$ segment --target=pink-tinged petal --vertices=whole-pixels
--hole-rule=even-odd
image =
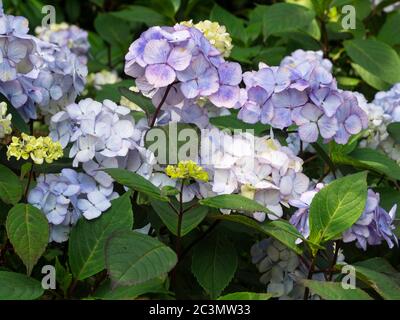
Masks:
[[[274,107],[270,99],[269,99],[262,105],[261,110],[261,115],[260,119],[261,123],[266,124],[270,124],[272,119],[274,115]]]
[[[292,124],[291,115],[290,109],[284,108],[275,108],[274,111],[274,115],[271,121],[271,125],[277,128],[282,129],[286,127],[288,127]]]
[[[296,125],[300,126],[304,124],[306,124],[310,122],[310,120],[305,118],[302,114],[302,108],[300,107],[298,108],[293,109],[292,114],[291,112],[291,117],[293,121]]]
[[[345,120],[344,125],[347,131],[351,134],[355,134],[359,133],[362,129],[362,125],[361,120],[357,115],[351,115],[350,117]]]
[[[269,94],[273,94],[275,87],[275,79],[273,70],[269,67],[267,67],[261,69],[253,75],[253,81],[254,81],[260,86],[266,90]]]
[[[192,56],[190,52],[185,48],[180,47],[176,47],[174,48],[173,48],[169,55],[167,62],[169,66],[171,66],[174,70],[181,71],[185,69],[189,66],[191,59]]]
[[[144,61],[148,64],[157,64],[166,63],[169,55],[171,51],[171,47],[167,41],[167,40],[162,39],[160,40],[150,40],[146,45],[144,49],[143,57]]]
[[[27,54],[27,50],[28,50],[24,42],[18,41],[13,41],[9,43],[7,50],[7,57],[13,61],[17,63],[23,59],[24,59]]]
[[[327,88],[321,88],[317,90],[312,91],[312,92],[310,95],[310,99],[318,106],[322,106],[322,104],[323,102],[330,92],[330,89],[326,87]]]
[[[311,123],[304,124],[299,127],[298,132],[301,140],[305,142],[312,143],[317,141],[318,139],[318,128],[316,123]]]
[[[184,82],[180,84],[180,87],[181,91],[186,98],[188,99],[192,99],[198,96],[199,94],[199,90],[197,82],[194,80],[189,80],[191,81]]]
[[[346,144],[350,136],[347,132],[342,124],[338,126],[340,127],[339,128],[334,138],[335,141],[339,144]]]
[[[126,63],[124,68],[124,72],[128,75],[135,78],[142,76],[144,73],[144,68],[139,65],[139,64],[132,60],[132,61]]]
[[[240,110],[238,114],[238,118],[247,123],[249,123],[253,124],[258,122],[260,118],[260,108],[256,105],[252,103],[246,103]]]
[[[235,104],[239,101],[240,95],[240,91],[239,87],[227,86],[224,85],[219,88],[219,91],[212,95],[209,98],[212,103],[218,107],[234,108]]]
[[[311,103],[308,103],[301,107],[301,113],[303,117],[313,122],[316,122],[318,119],[323,113],[318,107]]]
[[[145,76],[148,82],[156,88],[165,87],[174,82],[176,76],[175,72],[170,66],[163,64],[154,64],[156,65],[151,65],[146,67],[145,74]]]
[[[322,84],[324,84],[326,85],[331,83],[333,79],[333,77],[331,73],[329,72],[324,68],[320,66],[317,66],[314,70],[313,74],[315,78],[315,80]]]
[[[342,99],[340,97],[337,93],[331,93],[324,101],[322,104],[322,108],[323,108],[327,116],[330,117],[334,115],[336,111],[342,103]]]
[[[275,75],[275,92],[280,92],[286,89],[290,84],[290,71],[288,68],[284,67],[279,67],[276,72]]]
[[[200,94],[204,96],[208,96],[218,91],[219,87],[219,81],[218,74],[214,68],[209,68],[202,74],[200,78],[198,78],[197,83],[199,88]]]
[[[273,94],[271,98],[273,103],[274,104],[276,108],[292,108],[303,105],[307,102],[308,98],[306,93],[305,92],[290,88],[290,89],[286,90],[282,92]]]
[[[338,129],[338,123],[336,118],[334,117],[328,117],[324,115],[318,121],[318,125],[320,132],[321,136],[326,139],[329,139],[333,137],[336,133]]]
[[[220,79],[220,83],[223,84],[234,86],[238,85],[241,82],[242,78],[242,72],[240,64],[239,64],[235,62],[225,62],[218,67],[218,72]]]
[[[140,38],[136,40],[130,45],[129,50],[125,57],[125,59],[127,62],[132,60],[135,61],[141,56],[143,55],[144,49],[147,43],[146,39]]]
[[[266,90],[259,86],[254,86],[256,87],[251,87],[248,91],[248,99],[256,103],[256,104],[263,105],[269,97],[270,96]]]

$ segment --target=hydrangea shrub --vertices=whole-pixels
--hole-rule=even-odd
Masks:
[[[0,14],[0,299],[134,299],[144,297],[152,299],[232,299],[246,296],[261,299],[400,299],[397,204],[400,200],[400,41],[389,35],[392,24],[400,22],[398,6],[372,1],[363,8],[362,29],[341,29],[341,5],[330,1],[297,4],[282,2],[250,8],[231,5],[237,16],[216,4],[211,8],[199,2],[189,6],[183,2],[173,9],[142,4],[106,6],[79,4],[75,10],[91,10],[93,18],[86,20],[56,1],[57,22],[49,25],[36,19],[21,1],[5,1]],[[56,271],[55,287],[41,287],[41,269],[49,266]],[[343,285],[343,270],[356,269],[357,286],[347,291]],[[291,18],[275,21],[278,14]]]

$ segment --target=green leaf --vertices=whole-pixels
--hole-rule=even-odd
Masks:
[[[151,205],[160,218],[170,231],[175,235],[177,235],[178,215],[166,202],[156,201],[152,201]],[[184,236],[200,224],[206,216],[208,212],[208,207],[199,206],[189,210],[183,214],[181,230],[181,236]]]
[[[34,279],[29,277],[22,274],[12,272],[4,271],[0,271],[0,300],[33,300],[38,298],[43,295],[44,291],[42,287],[40,282]]]
[[[311,204],[309,217],[310,229],[310,235],[309,239],[313,242],[318,244],[333,239],[341,233],[353,225],[361,215],[365,207],[367,192],[366,173],[362,172],[338,179],[332,182],[316,194]]]
[[[387,18],[384,24],[380,30],[378,34],[378,40],[382,41],[386,43],[391,46],[395,45],[400,44],[400,32],[399,34],[400,26],[400,12],[398,11],[390,14]]]
[[[122,49],[128,48],[129,42],[126,41],[126,39],[130,39],[130,31],[129,24],[125,21],[117,17],[110,13],[99,13],[94,22],[94,26],[98,34],[106,41],[110,44]]]
[[[199,153],[199,147],[198,138],[201,134],[200,129],[193,124],[171,122],[166,125],[156,126],[148,130],[144,139],[145,141],[145,147],[154,153],[159,164],[175,164],[182,160],[189,160],[196,161]]]
[[[15,251],[22,260],[27,270],[27,274],[30,275],[33,268],[45,250],[47,246],[49,238],[49,227],[48,222],[44,214],[40,210],[33,206],[28,204],[16,204],[9,212],[6,223],[7,233],[11,243],[14,247]]]
[[[103,169],[107,173],[115,180],[119,183],[129,188],[143,193],[153,198],[163,201],[168,201],[168,197],[161,195],[161,191],[154,185],[149,181],[143,177],[131,171],[117,168]]]
[[[288,222],[284,220],[275,220],[263,224],[262,227],[263,232],[276,239],[282,243],[287,247],[300,255],[302,253],[302,249],[296,245],[296,239],[303,239],[303,237],[293,225]]]
[[[353,68],[366,83],[372,87],[378,90],[384,91],[388,90],[391,86],[390,84],[384,81],[366,70],[359,65],[354,63],[351,63],[351,64]]]
[[[147,293],[162,293],[167,292],[163,286],[165,281],[165,277],[158,277],[137,285],[129,286],[123,286],[112,289],[109,281],[104,285],[98,289],[94,295],[95,298],[103,299],[108,300],[131,300],[135,299],[140,296]]]
[[[398,208],[400,205],[400,191],[391,187],[373,187],[374,191],[379,193],[380,197],[380,206],[389,212],[393,205],[397,204]],[[400,212],[398,212],[397,216],[399,216]]]
[[[112,100],[113,101],[119,105],[120,104],[121,94],[119,90],[119,87],[132,85],[134,83],[130,80],[123,80],[113,84],[108,84],[102,85],[100,90],[95,90],[95,99],[98,101],[102,101],[106,99]]]
[[[143,23],[150,27],[156,25],[164,25],[168,23],[168,21],[163,15],[156,11],[144,6],[132,5],[121,11],[113,12],[110,14],[119,19],[131,22],[138,22]]]
[[[371,39],[356,39],[354,40],[349,40],[344,42],[344,46],[347,53],[354,62],[375,76],[388,83],[393,84],[400,82],[400,58],[394,49],[385,43],[383,42]]]
[[[143,95],[134,92],[125,87],[119,87],[119,90],[121,94],[122,95],[132,102],[139,106],[139,107],[145,111],[148,116],[154,113],[156,109],[155,108],[150,99],[143,96]]]
[[[277,3],[270,6],[257,6],[264,12],[263,17],[263,29],[264,37],[275,34],[285,32],[289,32],[303,29],[307,29],[311,24],[315,16],[314,12],[302,6],[294,4],[286,3]]]
[[[373,270],[377,272],[389,274],[399,274],[399,273],[388,261],[383,258],[379,257],[375,257],[370,259],[365,260],[355,263],[356,266],[364,267]]]
[[[268,300],[274,295],[272,295],[268,293],[263,293],[245,292],[234,292],[236,293],[231,293],[220,297],[216,300]]]
[[[373,300],[367,293],[362,290],[358,288],[352,289],[344,289],[341,283],[333,282],[322,281],[310,280],[302,280],[301,282],[310,289],[311,293],[321,296],[324,300]]]
[[[386,155],[379,151],[367,148],[360,148],[362,149],[357,149],[346,156],[337,154],[333,156],[336,163],[345,164],[351,165],[357,168],[368,169],[387,176],[388,177],[396,180],[400,180],[400,166],[393,160],[389,158]]]
[[[238,260],[236,251],[231,241],[229,241],[222,233],[213,233],[213,235],[207,238],[195,246],[193,251],[192,266],[192,271],[199,283],[210,296],[213,300],[218,297],[233,278],[238,265]]]
[[[400,143],[400,122],[392,122],[394,123],[390,123],[387,127],[387,130],[390,136],[398,143]]]
[[[276,215],[264,206],[260,204],[256,201],[240,195],[232,194],[228,195],[218,195],[213,197],[205,198],[199,201],[200,204],[211,207],[221,209],[229,209],[238,211],[255,212],[263,212],[269,214]]]
[[[18,203],[22,196],[23,190],[22,184],[18,178],[18,176],[14,174],[15,173],[5,166],[0,164],[0,199],[5,203],[10,204],[14,204]]]
[[[232,114],[230,115],[214,117],[210,118],[210,123],[217,127],[221,129],[231,129],[254,130],[254,135],[258,136],[264,133],[269,130],[270,126],[259,123],[255,124],[249,124],[244,122],[239,119],[238,119],[236,114]]]
[[[400,285],[394,281],[393,276],[368,268],[358,264],[353,265],[355,268],[357,277],[365,283],[371,287],[385,299],[390,300],[400,300]]]
[[[11,121],[12,123],[12,127],[14,127],[20,131],[28,134],[30,133],[30,129],[28,125],[23,119],[19,113],[13,106],[10,105],[9,104],[7,109],[8,111],[12,116],[12,120]]]
[[[234,46],[230,55],[230,58],[239,62],[251,64],[252,63],[252,59],[260,54],[261,46],[254,46],[249,48],[245,47]]]
[[[73,229],[70,236],[68,252],[69,258],[69,263],[74,277],[79,280],[83,280],[105,269],[104,247],[107,239],[117,230],[131,230],[133,226],[133,213],[130,198],[131,192],[127,192],[120,197],[111,201],[112,207],[104,213],[98,218],[92,221],[84,219],[80,219],[77,224]]]
[[[58,257],[57,258],[56,256],[55,261],[56,279],[65,296],[72,282],[72,275],[59,261]]]
[[[302,249],[296,245],[296,240],[299,238],[304,240],[304,238],[298,231],[295,227],[288,222],[284,220],[277,220],[260,223],[255,220],[245,216],[237,214],[232,214],[228,215],[214,215],[210,217],[213,219],[238,223],[246,226],[276,239],[286,246],[290,249],[299,254],[302,254]]]
[[[244,21],[221,7],[215,3],[210,13],[210,20],[218,22],[226,27],[227,31],[232,37],[245,43],[247,42],[247,36],[244,25]]]
[[[135,285],[145,282],[149,280],[166,274],[177,264],[177,257],[174,251],[159,241],[147,235],[131,231],[121,231],[113,234],[106,243],[106,263],[108,271],[112,281],[113,288],[120,286]]]

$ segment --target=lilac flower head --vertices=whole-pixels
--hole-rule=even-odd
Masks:
[[[74,25],[69,25],[66,23],[59,24],[53,24],[48,27],[37,27],[35,31],[39,39],[43,40],[43,41],[55,44],[59,47],[63,48],[67,48],[78,57],[78,60],[83,64],[87,64],[87,57],[90,46],[88,39],[88,33],[84,30]]]
[[[110,200],[119,196],[113,190],[113,184],[107,188],[97,185],[94,179],[83,173],[79,173],[71,169],[63,169],[60,174],[45,174],[38,177],[36,187],[31,190],[28,196],[28,202],[42,211],[46,216],[51,228],[50,241],[62,242],[66,241],[70,230],[82,216],[88,219],[93,219],[99,216],[111,206]]]
[[[62,107],[72,102],[83,89],[87,72],[86,66],[82,65],[71,51],[66,47],[62,47],[42,41],[28,34],[28,24],[26,19],[22,17],[14,17],[0,12],[0,71],[0,93],[7,97],[25,120],[37,118],[37,106],[44,115],[54,114]]]
[[[347,142],[350,136],[360,132],[367,127],[367,117],[363,109],[358,106],[357,99],[350,93],[339,90],[331,73],[332,65],[328,60],[322,58],[322,53],[317,52],[297,50],[290,56],[283,59],[279,67],[270,67],[260,62],[259,70],[244,73],[243,77],[247,93],[247,98],[241,106],[238,117],[245,122],[252,123],[260,122],[282,130],[292,125],[297,125],[300,139],[308,143],[316,142],[320,135],[327,141],[334,139],[339,143],[343,144]]]
[[[349,242],[356,241],[356,245],[364,250],[367,248],[367,244],[372,245],[378,245],[382,243],[382,241],[386,241],[390,249],[393,248],[394,244],[398,245],[397,236],[392,232],[395,228],[393,224],[396,212],[397,205],[394,205],[389,212],[389,213],[381,207],[379,205],[380,198],[379,195],[380,194],[368,189],[368,195],[365,209],[363,213],[356,223],[349,229],[343,233],[343,242]]]
[[[74,102],[79,93],[83,91],[86,80],[87,72],[87,67],[80,62],[75,54],[65,47],[55,47],[42,42],[41,47],[42,54],[44,61],[37,78],[33,81],[32,86],[39,89],[42,98],[38,104],[40,110],[43,115],[53,115],[65,107],[65,106]]]
[[[172,95],[176,94],[183,99],[169,105],[175,106],[184,99],[195,100],[206,97],[217,106],[231,108],[235,107],[240,97],[239,84],[242,78],[241,66],[236,63],[226,62],[219,51],[214,47],[210,43],[198,29],[181,25],[176,25],[172,27],[153,27],[144,32],[140,37],[132,43],[126,56],[125,73],[135,78],[139,90],[150,97],[161,96],[160,92],[164,92],[168,86],[176,88],[168,93]]]
[[[60,111],[51,118],[50,127],[50,135],[53,140],[59,141],[64,148],[68,143],[72,143],[69,156],[74,159],[73,166],[77,166],[83,162],[83,169],[89,174],[95,178],[98,183],[107,188],[112,182],[111,178],[103,172],[99,172],[98,169],[118,167],[136,171],[142,168],[143,172],[151,170],[152,158],[142,146],[144,133],[147,128],[144,118],[136,124],[128,108],[120,106],[109,100],[105,100],[101,103],[88,98],[80,101],[78,104],[71,104],[66,106],[64,111]],[[140,167],[146,160],[150,167]]]
[[[17,17],[10,15],[6,15],[0,7],[0,82],[5,82],[17,79],[18,74],[26,74],[32,71],[38,63],[37,48],[34,37],[28,35],[28,20],[23,17]]]
[[[379,194],[369,189],[365,208],[359,219],[347,230],[343,233],[342,238],[344,242],[349,242],[356,241],[356,246],[366,251],[367,245],[379,245],[385,240],[390,248],[393,248],[394,244],[398,244],[397,236],[392,232],[395,228],[393,224],[395,216],[397,205],[393,206],[389,213],[379,206]],[[290,221],[306,239],[309,235],[309,208],[314,196],[323,186],[320,183],[315,190],[306,192],[297,200],[291,200],[289,203],[294,206],[299,208],[292,216]],[[299,238],[298,242],[301,242]]]
[[[309,180],[302,172],[302,160],[294,155],[291,149],[283,146],[276,140],[269,136],[261,137],[256,137],[248,133],[230,135],[214,128],[201,141],[201,164],[209,173],[210,181],[207,185],[210,191],[215,194],[226,194],[239,193],[246,197],[256,200],[271,210],[272,214],[268,215],[271,220],[283,215],[282,205],[287,206],[289,200],[298,198],[308,188]],[[264,213],[258,212],[253,216],[257,219],[262,221],[266,218]]]

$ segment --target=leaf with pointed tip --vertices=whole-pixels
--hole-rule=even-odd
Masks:
[[[18,203],[22,196],[23,188],[21,183],[17,176],[10,169],[5,166],[0,164],[0,199],[5,203],[10,204],[14,204]]]
[[[13,272],[4,271],[0,271],[0,300],[33,300],[38,298],[43,295],[44,291],[40,282],[36,280],[25,275]]]
[[[373,300],[367,293],[362,290],[358,288],[350,289],[344,289],[341,283],[336,282],[332,282],[311,280],[302,280],[301,282],[310,289],[311,293],[321,296],[324,300]]]
[[[22,204],[22,203],[14,206],[9,212],[6,223],[7,234],[15,250],[15,251],[22,260],[27,270],[27,274],[30,275],[33,268],[45,250],[47,246],[49,238],[49,224],[44,214],[37,208],[29,204]]]
[[[110,209],[103,213],[99,218],[92,220],[80,219],[77,224],[73,229],[70,236],[68,252],[69,254],[69,263],[75,278],[79,280],[83,280],[102,271],[105,267],[104,248],[106,241],[112,233],[118,230],[131,230],[133,226],[133,214],[130,199],[131,192],[127,192],[120,197],[111,201],[112,205]]]
[[[212,235],[196,245],[193,251],[192,266],[192,272],[200,284],[209,295],[214,299],[218,297],[233,278],[238,265],[238,260],[236,250],[232,243],[223,234],[217,233],[213,233]]]
[[[310,241],[319,244],[334,238],[352,226],[358,219],[364,210],[367,197],[367,191],[366,172],[361,172],[338,179],[332,182],[316,194],[310,206],[310,212],[309,216],[310,226]]]
[[[113,288],[121,286],[137,285],[145,282],[149,280],[166,274],[177,264],[177,257],[174,251],[159,241],[147,235],[132,231],[121,231],[113,234],[107,241],[105,250],[106,254],[106,264],[112,283]]]
[[[251,218],[242,215],[236,214],[238,215],[214,215],[210,218],[225,221],[229,221],[242,224],[274,238],[298,254],[302,254],[302,248],[296,245],[296,240],[300,238],[306,241],[302,235],[298,231],[295,227],[288,222],[283,220],[277,220],[261,223]]]
[[[224,195],[218,195],[213,197],[205,198],[199,201],[200,204],[211,207],[221,209],[227,209],[240,211],[253,212],[263,212],[268,214],[275,215],[274,213],[256,201],[240,195],[232,194],[228,194]]]
[[[151,205],[160,218],[170,231],[175,235],[177,235],[178,215],[166,202],[158,201],[151,201]],[[206,216],[208,212],[208,207],[203,206],[199,206],[186,211],[183,215],[181,229],[181,236],[185,235],[198,226],[203,220]]]
[[[168,197],[161,195],[161,191],[156,186],[146,179],[138,174],[135,173],[128,170],[116,168],[110,168],[102,170],[111,176],[115,180],[119,183],[129,188],[143,193],[153,198],[163,201],[168,201]]]
[[[371,287],[380,295],[385,299],[390,300],[400,300],[400,285],[394,275],[386,274],[388,273],[379,272],[373,269],[368,268],[361,264],[354,264],[353,267],[355,267],[357,277],[369,286]]]

